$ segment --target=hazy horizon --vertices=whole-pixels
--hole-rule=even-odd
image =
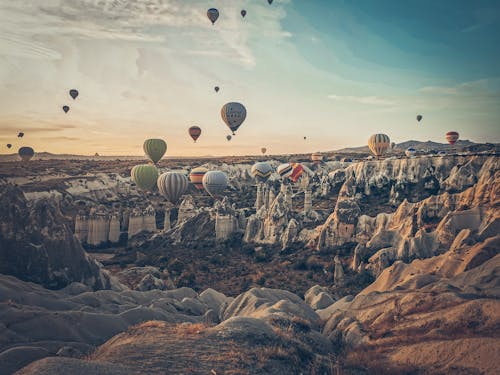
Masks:
[[[410,139],[445,143],[444,132],[458,130],[461,138],[479,142],[500,142],[500,68],[498,64],[500,39],[500,5],[494,1],[469,2],[448,0],[437,3],[413,0],[401,4],[390,1],[356,5],[341,1],[275,0],[271,6],[265,1],[235,0],[202,1],[162,0],[133,2],[105,0],[50,0],[40,4],[25,0],[16,1],[0,0],[0,146],[0,154],[10,153],[25,144],[41,151],[60,154],[115,156],[124,155],[141,156],[144,138],[163,138],[169,144],[166,157],[222,155],[257,155],[264,146],[269,154],[288,154],[335,150],[363,145],[371,134],[381,132],[389,135],[397,143]],[[220,117],[220,106],[229,101],[239,101],[247,107],[247,119],[229,143],[225,138],[229,131]],[[201,126],[203,133],[195,145],[186,131],[192,125]],[[213,27],[205,14],[212,5],[219,9],[220,17]],[[80,90],[80,96],[74,101],[68,96],[68,89]],[[64,104],[72,107],[67,115],[60,109]],[[16,137],[19,131],[26,132],[22,141]],[[416,114],[423,114],[423,120],[417,125]],[[240,16],[240,9],[248,10],[245,19]],[[213,86],[220,86],[220,93],[214,93]],[[14,145],[9,151],[5,146],[8,142]]]

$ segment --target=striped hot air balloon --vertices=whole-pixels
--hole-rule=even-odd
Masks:
[[[18,151],[18,153],[20,157],[23,161],[28,161],[34,156],[34,152],[33,148],[25,146],[26,147],[21,147]]]
[[[160,175],[157,180],[157,184],[160,194],[167,198],[167,200],[173,204],[176,204],[182,195],[186,192],[188,185],[188,181],[185,175],[181,173],[177,172],[167,172]]]
[[[165,153],[167,149],[167,145],[165,141],[161,139],[146,139],[143,145],[143,149],[145,153],[155,165],[161,159]]]
[[[370,137],[368,141],[368,145],[373,154],[378,158],[379,157],[383,155],[390,146],[390,139],[387,135],[383,134],[375,134]]]
[[[314,164],[320,164],[323,160],[323,154],[316,152],[311,155],[311,160],[312,160]]]
[[[202,181],[204,176],[208,171],[208,169],[203,167],[198,167],[193,169],[192,169],[189,175],[189,178],[192,184],[199,190],[200,190],[204,189]]]
[[[292,169],[293,169],[291,174],[289,177],[294,183],[297,182],[302,175],[304,171],[304,170],[303,166],[299,163],[293,163],[292,165]]]
[[[204,176],[202,182],[205,189],[214,199],[221,195],[226,188],[228,184],[228,178],[225,172],[218,171],[208,171]]]
[[[279,165],[277,168],[277,172],[280,177],[284,180],[289,177],[292,173],[293,172],[293,168],[292,164],[288,163],[286,163]]]
[[[255,164],[254,164],[251,169],[251,174],[257,181],[261,182],[265,182],[268,180],[272,173],[272,167],[266,162],[259,162]]]
[[[234,136],[235,133],[245,120],[247,115],[246,108],[242,104],[235,102],[230,102],[226,104],[221,108],[221,116],[223,120],[226,124],[231,130]]]
[[[153,189],[157,182],[158,176],[158,172],[157,168],[153,165],[149,164],[144,164],[140,165],[137,165],[132,168],[131,173],[132,180],[135,182],[138,187],[144,190],[149,190]]]
[[[446,133],[446,138],[447,142],[451,145],[453,145],[458,141],[459,137],[459,133],[455,131],[450,131]]]
[[[189,134],[194,141],[195,143],[199,137],[200,136],[202,131],[200,127],[196,126],[191,126],[189,129]]]

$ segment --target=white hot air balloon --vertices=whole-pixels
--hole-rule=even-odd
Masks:
[[[183,174],[178,172],[167,172],[160,175],[157,180],[157,184],[159,192],[170,202],[173,204],[176,204],[180,198],[186,191],[188,187],[188,181],[187,177]]]
[[[216,198],[221,195],[221,194],[226,188],[228,184],[228,178],[225,172],[218,171],[209,171],[204,175],[202,180],[203,186],[208,193],[214,198]]]

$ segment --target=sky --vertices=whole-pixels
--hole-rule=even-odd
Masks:
[[[11,142],[15,149],[28,144],[38,151],[92,155],[143,155],[142,144],[146,138],[164,138],[168,145],[167,156],[186,156],[258,154],[263,146],[271,154],[315,152],[364,145],[371,134],[384,132],[395,142],[413,140],[445,142],[444,135],[448,130],[458,130],[461,138],[479,142],[500,142],[500,2],[493,0],[376,0],[275,0],[271,6],[266,0],[0,0],[0,153],[13,152],[4,146]],[[230,132],[220,117],[221,106],[230,101],[242,102],[247,109],[247,118],[230,142],[225,139]],[[192,124],[202,128],[201,138],[195,144],[186,131]],[[207,18],[206,10],[217,7],[221,15],[214,26]],[[74,87],[81,93],[76,100],[69,98],[68,91]],[[62,109],[63,104],[72,107],[66,115]],[[26,132],[23,139],[16,138],[18,131]],[[424,117],[419,124],[415,118],[418,113]],[[248,12],[244,19],[240,14],[242,8]]]

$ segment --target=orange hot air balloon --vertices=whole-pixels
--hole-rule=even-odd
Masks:
[[[458,141],[459,137],[459,133],[455,131],[450,131],[446,133],[446,139],[450,145],[453,145]]]
[[[289,178],[290,178],[294,183],[298,181],[298,180],[302,175],[304,170],[302,165],[299,163],[293,163],[292,166],[292,173]]]
[[[189,134],[194,141],[195,143],[199,137],[200,136],[202,131],[200,127],[196,126],[191,126],[189,129]]]

